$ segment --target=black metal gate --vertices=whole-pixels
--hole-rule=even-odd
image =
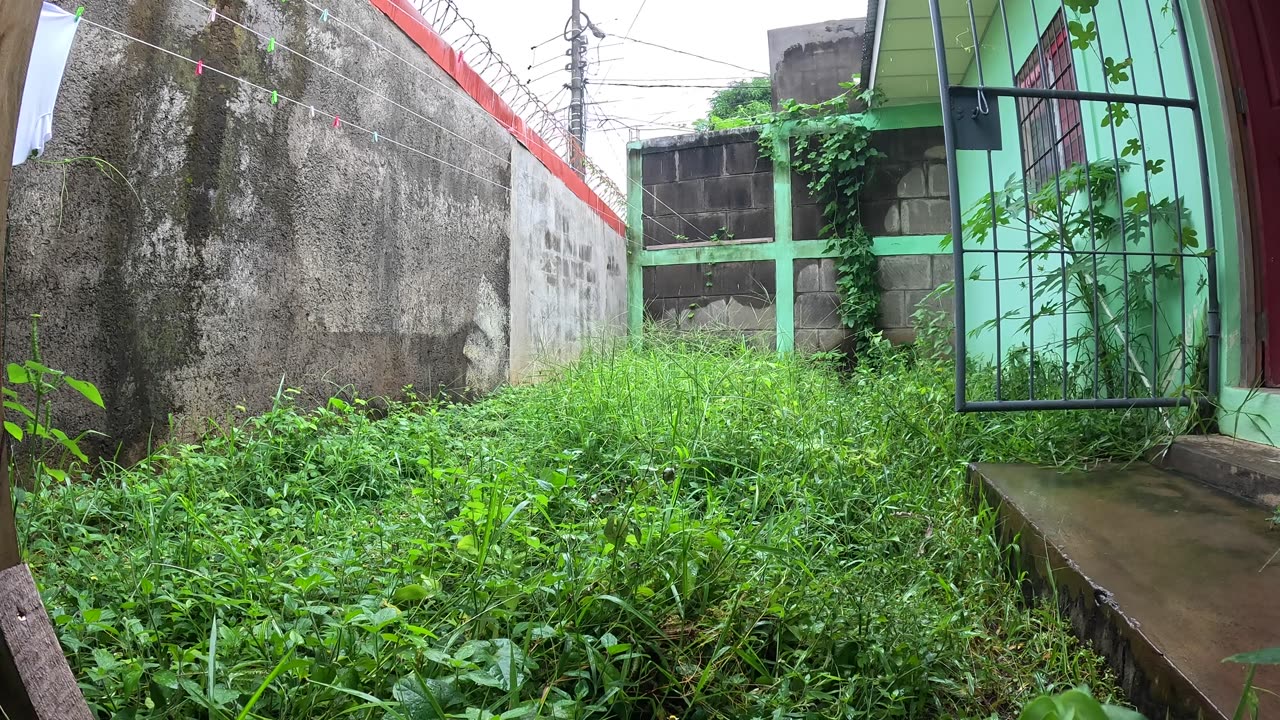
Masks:
[[[965,4],[975,56],[968,85],[950,82],[941,0],[930,0],[948,160],[954,245],[957,378],[956,399],[958,411],[1172,407],[1205,401],[1218,387],[1218,315],[1213,208],[1204,127],[1190,46],[1180,0],[998,0],[982,35],[973,0],[948,0],[950,10]]]

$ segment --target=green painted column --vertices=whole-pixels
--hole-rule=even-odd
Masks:
[[[628,331],[633,340],[639,341],[643,333],[644,312],[643,289],[643,203],[644,190],[642,176],[642,159],[639,143],[628,144],[627,191],[627,280],[628,302]]]
[[[776,346],[778,353],[791,352],[794,348],[795,323],[794,312],[795,297],[794,284],[794,262],[796,249],[793,240],[792,195],[790,155],[789,142],[774,150],[773,164],[774,182],[774,260],[776,292],[775,300],[776,316]]]

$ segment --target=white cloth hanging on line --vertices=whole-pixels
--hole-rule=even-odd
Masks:
[[[19,165],[34,154],[38,156],[51,138],[54,106],[78,25],[76,16],[48,2],[43,2],[32,51],[19,113],[13,159],[13,166]]]

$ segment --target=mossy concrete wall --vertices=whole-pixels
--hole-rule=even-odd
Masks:
[[[612,234],[501,126],[384,16],[365,3],[333,9],[343,22],[323,22],[305,3],[220,2],[219,11],[345,75],[363,88],[287,51],[268,53],[262,40],[184,0],[162,3],[113,0],[91,5],[86,17],[241,77],[380,133],[383,140],[329,121],[207,70],[198,78],[190,64],[86,24],[80,28],[57,105],[54,139],[42,159],[14,168],[7,264],[6,360],[27,358],[28,315],[40,312],[45,363],[99,384],[106,402],[106,413],[73,402],[59,409],[60,423],[69,433],[92,429],[108,434],[97,450],[136,455],[174,429],[188,435],[241,404],[251,412],[268,406],[281,383],[320,397],[348,386],[365,395],[394,395],[404,387],[483,391],[508,381],[512,355],[525,353],[512,347],[512,234],[526,231],[513,217],[513,198],[557,194],[559,231],[577,246],[591,246]],[[625,285],[610,274],[560,276],[566,267],[525,280],[576,288],[624,297]],[[123,179],[95,169],[89,155],[118,167]],[[582,313],[582,303],[557,306],[552,312]],[[381,52],[359,32],[389,49]]]

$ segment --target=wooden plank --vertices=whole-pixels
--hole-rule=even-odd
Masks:
[[[11,720],[94,720],[67,663],[33,579],[26,565],[19,565],[0,572],[0,697],[0,705]]]
[[[0,714],[12,720],[94,720],[69,667],[29,569],[21,563],[8,472],[7,437],[0,447]],[[0,276],[3,272],[12,157],[19,111],[41,6],[40,0],[0,0]],[[0,294],[0,319],[5,316],[4,298]],[[3,336],[0,332],[0,358],[3,354]]]
[[[22,95],[41,7],[41,0],[2,0],[0,4],[0,277],[3,277],[5,248],[7,237],[7,214],[12,156]],[[11,567],[20,563],[8,472],[8,463],[3,461],[0,465],[0,570]],[[0,318],[6,317],[4,299],[0,295]],[[3,357],[3,333],[0,333],[0,357]],[[0,421],[4,416],[0,406]]]

